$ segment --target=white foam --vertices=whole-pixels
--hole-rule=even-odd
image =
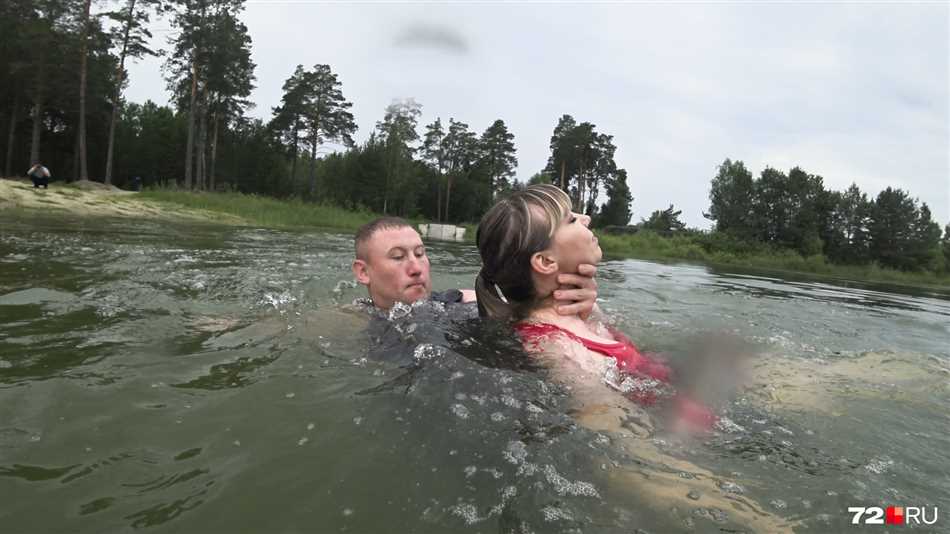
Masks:
[[[461,503],[452,506],[450,509],[451,513],[459,517],[464,521],[466,525],[471,525],[485,520],[487,518],[479,517],[477,509],[473,504],[467,503]]]
[[[469,411],[464,405],[460,404],[455,404],[451,406],[451,410],[453,414],[462,419],[467,419],[469,416]]]
[[[548,464],[543,467],[543,472],[548,483],[552,485],[557,493],[562,496],[567,495],[577,496],[598,497],[599,499],[599,494],[596,489],[591,483],[582,481],[570,481],[559,474],[553,465]]]
[[[553,522],[561,520],[573,520],[573,516],[570,512],[554,506],[545,506],[540,510],[546,522]]]
[[[524,463],[526,461],[528,454],[526,444],[521,441],[513,441],[509,442],[505,451],[503,451],[502,455],[510,464],[517,465]]]

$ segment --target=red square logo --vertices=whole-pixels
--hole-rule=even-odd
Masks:
[[[900,525],[904,524],[904,508],[891,506],[886,509],[886,515],[885,520],[886,524],[891,524]]]

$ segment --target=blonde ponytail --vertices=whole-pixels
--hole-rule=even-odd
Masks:
[[[475,289],[478,307],[480,316],[485,317],[502,320],[507,320],[512,318],[513,312],[511,304],[502,299],[499,295],[497,286],[493,283],[489,282],[485,277],[484,270],[480,270],[479,274],[476,278],[475,283]]]

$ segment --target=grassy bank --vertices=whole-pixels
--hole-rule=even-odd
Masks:
[[[139,194],[140,199],[201,210],[222,213],[238,217],[251,224],[274,228],[294,228],[317,227],[345,230],[354,230],[379,215],[364,211],[350,211],[334,206],[304,202],[298,199],[279,200],[267,197],[237,193],[201,193],[162,189],[148,189]]]
[[[918,286],[950,287],[950,275],[940,275],[930,272],[905,272],[881,267],[875,264],[860,266],[838,265],[830,263],[821,255],[804,257],[792,251],[771,249],[761,246],[750,245],[745,249],[728,244],[730,250],[717,250],[715,244],[703,243],[693,235],[663,237],[655,233],[646,231],[631,235],[620,236],[599,234],[600,243],[607,258],[632,258],[662,260],[682,260],[707,264],[810,274],[840,279],[871,281]],[[140,200],[234,216],[255,225],[278,228],[297,228],[318,227],[351,231],[380,215],[365,211],[349,211],[338,207],[304,202],[296,199],[282,200],[259,196],[236,193],[194,193],[182,191],[152,189],[136,195]],[[467,241],[474,243],[475,225],[465,225]]]
[[[166,189],[148,189],[138,195],[139,199],[163,203],[167,205],[230,215],[244,220],[251,224],[272,228],[326,228],[351,231],[382,215],[368,211],[351,211],[330,205],[305,202],[298,199],[289,199],[281,200],[263,196],[234,193],[203,193]],[[466,230],[466,241],[474,243],[476,224],[463,224]],[[429,221],[410,219],[411,224],[424,223]]]
[[[907,285],[950,288],[950,274],[939,275],[932,272],[907,272],[881,267],[875,263],[867,265],[841,265],[829,263],[823,255],[804,257],[793,251],[768,249],[764,247],[752,247],[744,251],[710,250],[692,236],[663,237],[652,232],[645,231],[635,234],[622,236],[598,234],[602,249],[607,258],[632,258],[666,260],[682,260],[717,265],[736,266],[780,272],[791,272],[825,276],[838,279],[870,281]]]

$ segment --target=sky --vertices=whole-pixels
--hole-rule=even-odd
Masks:
[[[614,137],[617,165],[627,170],[635,222],[673,203],[687,225],[708,229],[709,185],[723,159],[742,160],[756,177],[767,165],[786,172],[795,166],[823,177],[826,189],[844,190],[854,182],[872,198],[886,186],[899,187],[928,204],[941,227],[950,222],[950,4],[804,3],[584,3],[418,2],[382,3],[249,0],[242,17],[252,38],[257,80],[250,115],[267,120],[281,99],[281,86],[297,65],[329,64],[339,78],[358,125],[357,142],[365,140],[394,99],[413,98],[423,106],[419,129],[438,118],[462,121],[479,134],[500,117],[514,135],[518,159],[517,178],[524,182],[546,165],[552,129],[564,113]],[[168,102],[158,58],[131,65],[127,100]],[[167,21],[155,22],[156,44],[161,47],[170,27]]]

